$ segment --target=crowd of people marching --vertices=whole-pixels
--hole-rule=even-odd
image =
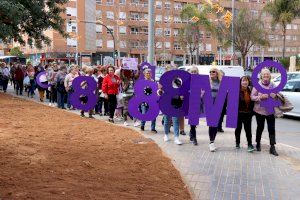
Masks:
[[[33,98],[38,93],[40,102],[44,102],[48,98],[49,105],[57,108],[74,110],[75,109],[70,102],[70,96],[74,91],[72,84],[73,80],[79,76],[91,76],[97,83],[97,88],[96,93],[98,98],[97,103],[94,109],[88,111],[89,118],[94,118],[93,115],[108,116],[108,120],[113,123],[116,120],[123,120],[125,127],[129,125],[130,118],[136,127],[140,126],[141,131],[145,131],[146,122],[137,120],[132,117],[128,111],[128,102],[134,95],[134,91],[133,87],[139,76],[144,76],[145,80],[155,81],[152,76],[151,69],[145,67],[141,75],[139,71],[118,69],[112,66],[80,67],[76,65],[68,66],[64,64],[59,64],[54,62],[44,66],[40,65],[34,66],[31,64],[23,65],[16,63],[9,65],[5,63],[0,63],[0,89],[6,92],[9,82],[13,85],[16,95],[23,95],[24,91],[28,97]],[[275,147],[276,142],[275,137],[275,118],[274,114],[269,115],[265,108],[260,106],[260,101],[269,97],[269,95],[260,93],[256,89],[251,87],[250,77],[244,76],[240,78],[240,90],[239,103],[238,124],[235,130],[236,148],[240,150],[240,140],[241,132],[243,125],[245,131],[248,144],[248,151],[251,152],[255,150],[252,141],[252,117],[255,116],[257,121],[256,138],[256,150],[261,152],[261,138],[266,120],[270,139],[270,153],[278,157]],[[164,142],[170,141],[169,132],[173,125],[174,141],[175,144],[181,145],[180,135],[186,135],[184,128],[185,122],[183,117],[171,117],[164,114],[162,122],[164,127]],[[210,71],[211,94],[214,100],[216,99],[222,78],[223,74],[216,68],[212,68]],[[220,118],[218,127],[209,127],[209,148],[213,153],[216,149],[214,142],[218,132],[224,132],[222,128],[222,123],[226,108]],[[274,86],[271,80],[271,72],[266,68],[261,71],[260,80],[260,85],[265,88],[273,88]],[[190,126],[189,134],[191,143],[197,146],[196,126]],[[40,82],[46,84],[52,84],[47,88],[40,87],[36,82],[36,78],[39,74],[45,71],[47,76],[41,76]],[[172,102],[174,107],[180,107],[184,101],[182,96],[180,96]],[[141,113],[146,113],[149,108],[146,102],[140,106]],[[156,119],[151,122],[151,131],[156,134]],[[198,74],[198,67],[192,67],[189,72],[193,74]],[[180,87],[180,81],[175,81],[173,87]],[[85,113],[82,109],[81,116],[85,118]],[[276,94],[271,93],[270,97],[275,98]],[[160,92],[164,90],[158,83]],[[166,71],[172,70],[172,68],[167,66]],[[149,92],[145,89],[145,93]]]

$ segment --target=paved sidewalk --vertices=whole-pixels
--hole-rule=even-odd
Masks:
[[[188,136],[179,136],[184,143],[180,146],[173,144],[172,127],[170,136],[172,140],[167,143],[163,141],[163,127],[161,124],[161,115],[157,122],[158,134],[154,134],[149,131],[151,122],[147,122],[145,129],[142,133],[145,137],[150,138],[155,141],[160,148],[171,158],[174,165],[180,171],[192,194],[195,199],[217,199],[215,200],[228,199],[282,199],[286,200],[289,199],[296,200],[300,198],[300,149],[278,144],[277,149],[280,156],[276,157],[269,154],[268,140],[262,140],[262,152],[248,153],[246,144],[245,133],[242,132],[241,142],[242,148],[238,150],[235,149],[234,130],[225,128],[225,133],[218,133],[216,140],[216,146],[219,147],[217,152],[209,152],[208,145],[208,129],[205,122],[202,119],[197,129],[198,146],[190,145]],[[107,120],[107,117],[96,116],[96,119]],[[10,86],[9,94],[14,94]],[[186,125],[185,131],[189,132],[189,127]],[[115,122],[121,126],[124,122]],[[79,111],[69,111],[78,114],[79,116]],[[133,122],[128,122],[133,126]],[[265,130],[264,135],[268,134]],[[140,129],[131,127],[136,130]],[[33,100],[37,101],[37,97]],[[29,99],[23,96],[22,98]]]

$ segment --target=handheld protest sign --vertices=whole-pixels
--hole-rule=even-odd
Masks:
[[[93,77],[85,76],[78,76],[73,80],[72,85],[74,91],[70,96],[70,102],[73,107],[81,110],[88,111],[94,108],[97,102],[97,98],[95,94],[95,91],[97,87],[97,84]]]
[[[46,77],[46,73],[47,75],[46,71],[42,71],[44,72],[40,72],[37,76],[36,79],[36,83],[42,88],[46,89],[52,85],[50,84],[46,84],[41,82],[40,78],[43,76]]]

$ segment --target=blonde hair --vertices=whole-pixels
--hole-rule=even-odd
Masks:
[[[194,66],[187,71],[190,73],[193,71],[196,71],[198,75],[199,73],[199,71],[197,67],[195,66]]]
[[[221,82],[223,74],[220,72],[220,70],[215,67],[213,67],[209,70],[212,71],[216,71],[217,73],[217,79]],[[211,79],[210,77],[210,81],[213,81]]]

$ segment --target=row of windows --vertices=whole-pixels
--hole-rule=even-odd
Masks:
[[[268,38],[270,40],[282,40],[283,38],[283,36],[281,35],[269,35]],[[289,41],[297,41],[297,36],[295,35],[286,35],[286,40]]]
[[[268,51],[271,52],[282,52],[283,50],[283,48],[281,47],[272,47],[268,48]],[[286,52],[297,52],[297,47],[286,47]],[[300,51],[300,46],[298,51],[299,53]]]

